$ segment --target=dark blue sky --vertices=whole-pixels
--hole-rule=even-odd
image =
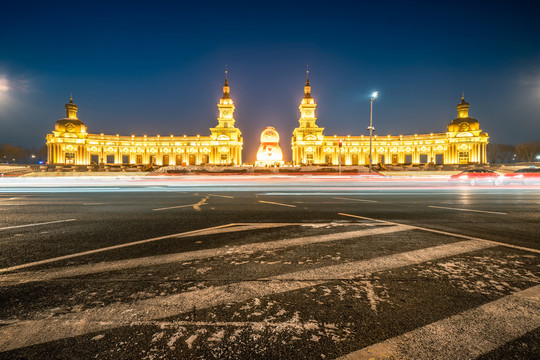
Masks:
[[[29,146],[40,146],[57,119],[64,116],[64,105],[72,91],[80,116],[92,133],[206,135],[215,124],[225,65],[229,66],[229,81],[236,108],[235,119],[244,136],[244,160],[253,161],[260,133],[265,126],[275,126],[279,132],[286,159],[290,159],[290,141],[293,128],[298,125],[298,106],[303,93],[306,64],[309,64],[312,93],[318,104],[318,123],[328,135],[365,134],[369,119],[369,94],[376,89],[381,94],[374,107],[375,132],[382,135],[443,132],[450,121],[457,116],[455,107],[463,91],[470,105],[470,115],[478,119],[482,129],[489,133],[492,142],[511,143],[539,140],[540,134],[540,7],[533,2],[430,2],[388,1],[262,2],[240,3],[225,1],[98,3],[100,2],[3,2],[0,26],[0,141]]]

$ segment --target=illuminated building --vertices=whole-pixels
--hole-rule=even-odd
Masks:
[[[257,160],[255,164],[257,166],[280,166],[284,163],[283,159],[283,155],[281,149],[279,145],[279,135],[274,127],[266,127],[261,134],[260,140],[261,142],[257,152]]]
[[[372,153],[373,163],[388,164],[452,164],[487,163],[486,146],[488,142],[488,134],[480,130],[478,121],[468,115],[469,105],[462,96],[461,102],[457,105],[458,117],[449,124],[446,132],[425,134],[374,136]],[[303,97],[299,107],[300,113],[299,126],[293,131],[292,144],[293,164],[321,164],[338,165],[340,155],[342,165],[369,165],[369,136],[362,135],[358,136],[329,136],[323,135],[324,128],[320,127],[315,123],[317,119],[315,115],[316,104],[311,94],[311,87],[307,76]],[[342,143],[341,152],[339,145],[340,139]]]
[[[153,137],[132,135],[128,136],[96,134],[89,134],[85,124],[77,118],[77,107],[71,97],[69,103],[65,105],[66,111],[66,117],[57,121],[53,133],[47,135],[48,164],[81,165],[101,164],[174,165],[228,164],[241,165],[243,141],[240,130],[235,127],[234,111],[235,107],[229,93],[228,79],[226,74],[222,97],[218,105],[219,112],[218,123],[216,127],[210,129],[210,136],[163,136],[158,135]]]

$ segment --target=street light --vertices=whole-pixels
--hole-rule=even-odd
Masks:
[[[369,156],[369,173],[373,172],[372,171],[372,133],[374,130],[374,128],[372,124],[373,102],[377,97],[378,96],[378,92],[376,91],[372,93],[371,97],[371,101],[370,120],[370,126],[367,128],[370,132],[370,137]]]

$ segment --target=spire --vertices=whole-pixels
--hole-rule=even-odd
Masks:
[[[222,99],[228,99],[230,98],[229,93],[230,89],[228,83],[228,70],[226,65],[225,74],[225,80],[223,88],[223,95]]]
[[[309,83],[309,69],[307,69],[306,72],[306,84],[304,88],[304,92],[305,94],[304,98],[311,98],[311,87]]]

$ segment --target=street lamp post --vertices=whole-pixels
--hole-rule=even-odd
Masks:
[[[374,92],[373,93],[371,97],[370,119],[370,125],[367,129],[369,130],[370,134],[369,156],[369,173],[373,172],[372,171],[372,134],[374,130],[374,128],[372,124],[373,102],[377,97],[378,95],[378,91]]]

